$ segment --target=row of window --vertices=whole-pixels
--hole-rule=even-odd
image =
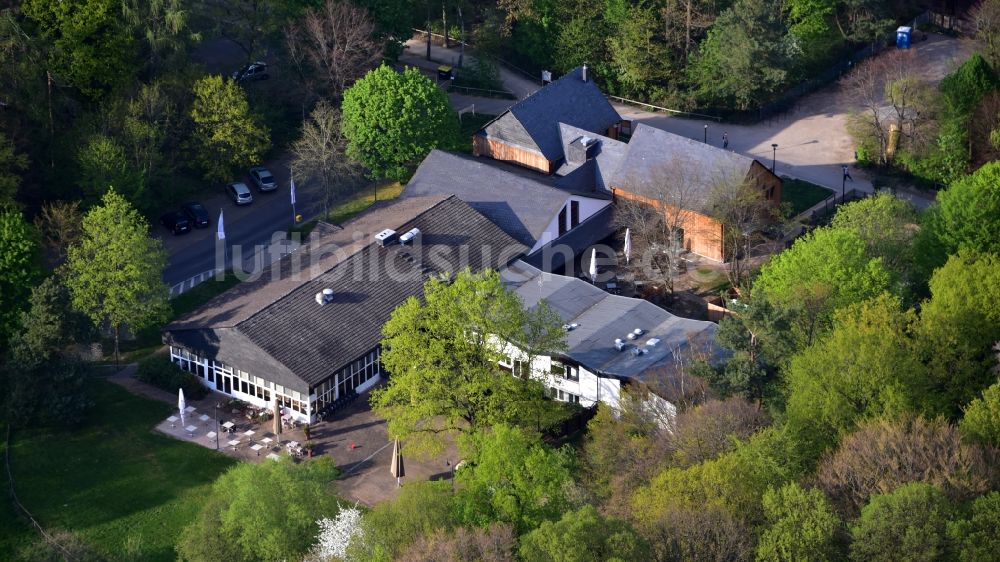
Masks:
[[[381,373],[380,356],[380,349],[376,348],[361,358],[353,362],[316,387],[317,406],[320,410],[338,398],[357,388]]]
[[[575,394],[570,393],[554,387],[549,387],[549,394],[550,398],[562,401],[576,404],[580,404],[580,396]]]
[[[550,364],[550,373],[556,377],[575,382],[579,380],[579,367],[574,365],[565,364],[558,361],[552,360]],[[510,355],[500,361],[500,365],[511,369],[512,373],[516,376],[521,377],[527,377],[530,373],[529,365],[527,361],[521,360],[515,360]]]
[[[244,371],[230,367],[219,361],[209,360],[185,349],[171,346],[170,351],[171,360],[181,368],[205,380],[221,392],[231,394],[237,392],[270,403],[273,391],[280,405],[291,408],[304,415],[307,413],[307,405],[300,392],[252,375]]]

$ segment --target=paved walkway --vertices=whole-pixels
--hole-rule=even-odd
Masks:
[[[728,132],[731,150],[757,159],[769,165],[774,156],[776,173],[805,180],[831,189],[839,193],[842,187],[842,165],[848,165],[854,181],[847,183],[846,189],[871,192],[874,188],[864,171],[853,168],[855,162],[853,141],[845,130],[846,118],[853,106],[836,83],[801,99],[791,111],[776,118],[750,125],[722,124],[713,121],[670,116],[646,111],[628,105],[614,104],[623,118],[643,123],[680,135],[700,140],[706,137],[706,124],[708,142],[721,146],[723,133]],[[928,33],[928,40],[913,44],[921,63],[923,79],[935,84],[972,54],[972,47],[959,39]],[[515,102],[508,100],[499,100],[451,94],[453,105],[460,109],[474,103],[478,113],[499,114]],[[526,78],[501,66],[501,74],[505,88],[514,91],[527,91]],[[401,59],[413,65],[424,56],[426,46],[415,39],[408,42],[409,52]],[[457,59],[457,51],[432,44],[432,58],[447,62]],[[927,196],[919,193],[900,193],[920,207],[926,207],[932,200]],[[772,144],[778,144],[777,150],[772,150]]]

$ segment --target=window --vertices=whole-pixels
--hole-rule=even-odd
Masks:
[[[567,214],[565,206],[560,211],[558,217],[558,235],[561,236],[567,232],[566,224]]]
[[[579,225],[580,221],[579,201],[571,201],[570,204],[570,228],[574,228]]]
[[[566,372],[565,379],[572,381],[579,381],[579,367],[575,366],[566,366]]]
[[[515,376],[524,377],[528,376],[530,373],[530,369],[528,363],[524,361],[518,360],[514,360],[512,371]]]
[[[552,361],[550,368],[550,373],[558,377],[563,377],[566,373],[566,367],[561,363],[554,361]]]

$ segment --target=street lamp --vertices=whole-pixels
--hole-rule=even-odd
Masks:
[[[707,143],[707,134],[708,126],[706,123],[704,126],[704,143],[708,144]]]
[[[775,142],[771,144],[772,148],[772,167],[771,169],[772,173],[775,173],[776,151],[776,150],[778,146]]]

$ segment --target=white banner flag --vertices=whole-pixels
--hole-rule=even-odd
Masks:
[[[218,240],[224,240],[225,238],[224,223],[223,212],[221,209],[218,221],[217,234]]]
[[[296,193],[295,188],[294,177],[290,177],[290,193],[291,205],[295,206],[296,202]]]

